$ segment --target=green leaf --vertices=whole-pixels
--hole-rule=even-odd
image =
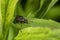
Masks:
[[[40,26],[45,27],[48,26],[46,27],[56,28],[60,28],[60,23],[56,22],[52,20],[40,19],[34,18],[29,19],[30,21],[30,25],[35,26]]]
[[[5,11],[5,0],[1,0],[1,9],[2,17],[3,23],[4,23]]]
[[[15,40],[60,40],[60,32],[59,31],[60,29],[58,30],[57,28],[56,30],[52,30],[51,28],[48,28],[48,27],[28,27],[28,28],[25,28],[19,31],[18,35],[15,37]],[[56,30],[57,30],[57,31]],[[58,32],[57,31],[58,31]]]
[[[26,16],[25,13],[25,12],[22,7],[21,2],[23,0],[19,0],[19,1],[16,6],[15,13],[16,15],[20,15],[24,17]]]
[[[28,23],[16,24],[11,24],[12,26],[18,29],[22,29],[28,27],[38,27],[36,26],[43,27],[49,27],[53,29],[58,28],[56,29],[60,28],[60,23],[56,22],[52,20],[48,20],[35,18],[28,18]]]
[[[18,1],[19,0],[9,0],[9,2],[7,8],[5,21],[4,30],[4,40],[6,40],[8,30],[10,26],[10,24],[12,21],[14,16],[14,12],[16,5]]]
[[[10,25],[9,31],[8,32],[7,39],[5,40],[13,40],[14,38],[15,37],[16,37],[19,31],[19,29],[15,28]]]
[[[3,33],[2,35],[3,31],[3,28],[2,17],[1,5],[1,0],[0,1],[0,40],[3,40]]]
[[[1,0],[1,7],[2,19],[4,21],[2,21],[4,25],[6,14],[7,8],[9,0]]]
[[[44,17],[46,19],[52,19],[56,21],[60,21],[60,6],[56,6],[52,8],[51,8]]]
[[[43,18],[51,7],[58,1],[56,0],[40,0],[40,5],[39,9],[34,12],[30,13],[29,13],[27,17],[32,17]]]
[[[27,15],[31,13],[31,14],[38,10],[40,7],[40,0],[27,0],[25,8],[25,13],[26,11]]]
[[[38,12],[36,13],[35,17],[39,18],[43,18],[51,7],[58,1],[56,0],[46,0],[40,3],[44,3],[40,5],[42,5],[42,6]],[[42,1],[43,0],[41,0],[41,1]]]
[[[17,15],[20,15],[26,17],[34,17],[43,18],[48,11],[57,1],[58,0],[20,0],[17,5],[16,12]]]
[[[13,40],[14,36],[14,32],[12,26],[11,28],[10,26],[8,35],[7,40]]]

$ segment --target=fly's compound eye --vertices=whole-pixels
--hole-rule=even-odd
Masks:
[[[21,16],[16,16],[15,21],[14,19],[14,23],[28,23],[28,20]]]

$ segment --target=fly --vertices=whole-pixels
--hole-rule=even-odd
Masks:
[[[14,23],[28,23],[28,20],[26,19],[22,16],[17,15],[14,21]]]

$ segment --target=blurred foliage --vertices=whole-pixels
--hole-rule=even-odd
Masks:
[[[21,30],[20,30],[16,38],[14,39],[17,40],[60,40],[60,30],[59,32],[60,29],[55,29],[51,30],[53,29],[46,27],[48,28],[44,27],[27,27],[29,28],[25,28]],[[21,31],[22,31],[22,32],[21,33]]]
[[[54,7],[50,9],[44,17],[46,19],[50,19],[60,22],[60,6],[54,6]],[[53,17],[53,15],[54,15],[54,16]]]
[[[60,7],[60,0],[58,0],[58,2],[53,6],[58,6],[59,5]]]
[[[30,26],[30,27],[33,26],[34,27],[38,26],[41,27],[39,26],[44,27],[56,28],[60,28],[60,23],[56,22],[52,20],[39,19],[35,18],[31,18],[27,19],[30,20],[28,22],[30,23],[25,24],[27,23],[23,23],[22,26],[22,28],[20,24],[12,24],[12,26],[18,29],[22,29]],[[17,28],[17,26],[18,26],[18,27]]]
[[[44,17],[46,19],[51,19],[55,21],[60,22],[60,0],[58,0],[58,1],[47,13]],[[53,17],[53,15],[54,15],[54,16]]]
[[[18,35],[15,38],[14,40],[47,40],[48,39],[48,40],[60,40],[60,23],[51,20],[45,20],[45,19],[36,19],[36,18],[31,18],[29,19],[29,23],[28,24],[22,24],[22,27],[21,27],[17,25],[17,26],[15,24],[14,27],[18,28],[19,29],[19,28],[23,28],[19,31]],[[48,33],[46,34],[46,33]],[[18,27],[17,27],[18,26]],[[59,36],[58,35],[59,35]]]
[[[31,29],[30,27],[33,27],[32,30],[30,30],[30,32],[29,33],[34,33],[34,30],[37,32],[38,32],[37,34],[41,31],[43,32],[43,35],[41,35],[42,33],[38,35],[41,35],[40,37],[41,37],[41,39],[43,39],[43,36],[45,38],[46,35],[45,35],[45,33],[47,31],[49,32],[49,34],[48,34],[50,38],[48,38],[52,40],[56,38],[56,39],[59,39],[60,40],[60,36],[58,35],[57,37],[56,36],[57,34],[60,34],[60,32],[59,31],[60,30],[60,23],[56,22],[55,21],[60,21],[58,19],[60,19],[60,12],[59,11],[60,9],[59,8],[60,8],[60,6],[59,6],[59,2],[57,2],[58,0],[0,0],[0,4],[1,6],[0,6],[1,8],[0,8],[0,40],[14,40],[15,37],[17,36],[18,38],[16,38],[20,40],[21,37],[18,37],[18,34],[20,36],[20,33],[18,33],[19,31],[23,30],[22,32],[24,32],[24,30],[27,32],[27,31],[29,31],[29,27]],[[24,18],[27,18],[28,21],[28,23],[17,23],[15,24],[15,23],[13,23],[13,22],[16,16],[19,15],[19,16],[23,16]],[[27,36],[28,39],[27,40],[29,40],[30,38],[35,35],[30,34],[30,36]],[[26,37],[26,35],[23,34],[23,36],[22,37],[23,39]],[[56,5],[58,4],[58,6],[56,6],[54,5],[57,2],[57,4]],[[42,27],[42,30],[40,30],[41,28],[37,28],[37,27]],[[52,36],[50,36],[50,31],[51,31],[51,35],[53,35],[53,37]],[[58,29],[53,31],[53,30],[51,30],[51,29]],[[38,36],[38,40],[40,40],[39,36]],[[35,26],[37,29],[35,29]],[[32,40],[35,40],[34,38]],[[46,27],[47,29],[44,28]],[[52,7],[54,5],[54,7]],[[45,19],[47,19],[46,21]],[[50,19],[52,19],[51,21]],[[54,19],[55,21],[53,21]],[[26,29],[24,29],[25,27]],[[33,31],[33,32],[31,32],[31,31]],[[27,28],[28,27],[28,29]],[[52,33],[54,33],[52,34]],[[29,37],[31,37],[29,38]],[[51,7],[52,7],[52,8]],[[51,10],[50,9],[51,9]],[[48,11],[49,11],[49,12]],[[47,12],[48,12],[48,13]],[[51,29],[50,29],[51,28]],[[59,30],[58,30],[59,29]],[[56,34],[55,34],[56,33]],[[27,34],[28,35],[28,34]],[[32,36],[31,36],[32,35]],[[24,36],[25,36],[25,37]],[[37,37],[37,36],[36,36]],[[37,39],[36,40],[37,40]]]

